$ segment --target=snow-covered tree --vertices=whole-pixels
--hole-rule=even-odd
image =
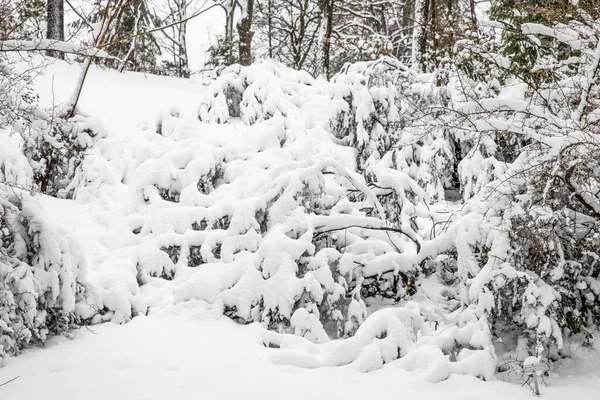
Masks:
[[[3,56],[0,60],[0,84],[2,95],[0,99],[0,358],[16,354],[24,347],[45,341],[49,335],[66,334],[75,326],[90,319],[97,311],[91,287],[86,279],[86,267],[85,258],[67,229],[49,219],[34,193],[38,191],[55,194],[68,182],[82,154],[77,152],[84,143],[77,121],[64,121],[60,118],[53,119],[49,113],[36,105],[37,97],[30,87],[30,76],[17,69]],[[21,136],[23,145],[8,135]]]
[[[522,339],[533,355],[554,358],[562,345],[563,334],[578,333],[596,325],[598,308],[597,294],[587,286],[598,277],[596,268],[598,229],[597,167],[592,160],[598,149],[597,98],[599,49],[597,21],[576,3],[571,3],[573,16],[567,21],[555,20],[546,24],[523,22],[518,26],[522,35],[528,39],[536,56],[528,61],[525,74],[520,54],[505,52],[488,37],[459,43],[459,68],[450,83],[452,110],[442,124],[465,127],[453,130],[462,154],[458,172],[463,196],[480,210],[470,214],[477,217],[463,229],[476,232],[467,246],[458,247],[458,268],[466,288],[462,301],[478,313],[487,313],[494,334],[511,336],[510,341],[522,347]]]

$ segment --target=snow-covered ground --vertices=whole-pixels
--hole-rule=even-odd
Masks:
[[[248,138],[244,134],[251,130],[237,125],[199,124],[195,116],[204,88],[199,82],[93,69],[88,77],[80,103],[80,111],[99,119],[109,138],[98,149],[107,160],[106,169],[94,171],[110,188],[110,197],[102,190],[80,195],[78,202],[43,197],[42,203],[49,217],[66,226],[77,240],[86,258],[91,277],[101,286],[105,304],[112,302],[109,308],[117,310],[122,302],[150,308],[149,316],[140,316],[125,324],[106,323],[78,330],[71,339],[62,337],[51,339],[44,348],[27,350],[0,369],[0,383],[19,377],[0,388],[0,399],[166,399],[227,399],[231,398],[270,399],[342,398],[353,399],[399,397],[404,398],[475,400],[480,399],[529,399],[532,395],[529,387],[497,380],[486,382],[470,376],[451,375],[447,380],[434,384],[428,381],[431,369],[426,359],[416,361],[410,372],[405,370],[401,360],[393,361],[373,372],[360,372],[352,366],[305,369],[285,364],[284,350],[265,347],[267,333],[260,325],[240,326],[221,316],[222,310],[197,298],[215,299],[213,293],[224,289],[210,285],[224,285],[210,272],[215,263],[183,273],[172,281],[155,280],[142,287],[142,294],[132,287],[116,288],[117,284],[128,285],[135,258],[141,259],[142,239],[131,231],[137,222],[147,224],[152,228],[164,222],[160,215],[172,208],[145,208],[133,201],[135,189],[128,184],[140,179],[139,172],[145,168],[144,160],[165,157],[171,148],[183,155],[183,148],[204,145],[240,144],[261,146],[260,139],[268,144],[270,132],[253,132],[256,136]],[[541,391],[546,399],[596,399],[600,390],[600,348],[585,350],[574,350],[573,359],[561,361]],[[80,66],[57,63],[36,83],[44,104],[56,103],[68,98]],[[170,141],[155,133],[157,115],[179,114],[184,122],[178,126],[178,141]],[[188,281],[205,292],[188,296],[180,290]],[[175,224],[160,229],[177,231]],[[343,163],[345,154],[341,151],[336,157]],[[129,291],[128,300],[118,297]]]
[[[341,399],[417,398],[422,400],[451,399],[462,400],[529,399],[533,397],[529,388],[500,381],[484,382],[474,377],[456,376],[436,384],[429,383],[420,371],[408,372],[391,364],[380,370],[369,373],[358,372],[350,367],[335,367],[311,369],[274,365],[269,358],[279,350],[263,347],[260,329],[257,325],[240,326],[212,311],[200,302],[193,301],[154,316],[136,318],[123,326],[109,323],[77,331],[74,339],[57,338],[50,341],[45,348],[26,351],[0,371],[0,380],[4,381],[19,376],[16,380],[0,388],[0,399],[55,400],[85,399],[89,400],[210,399]],[[549,386],[542,386],[542,398],[559,400],[572,399],[596,399],[600,390],[600,365],[584,357],[558,370],[559,377],[549,380]]]

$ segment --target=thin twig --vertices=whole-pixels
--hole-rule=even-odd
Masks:
[[[75,13],[89,28],[93,30],[93,27],[89,21],[72,5],[69,0],[64,0]]]
[[[97,335],[97,333],[86,325],[84,325],[85,329],[86,329],[90,332],[95,335]]]
[[[19,378],[21,376],[19,375],[15,377],[1,384],[0,383],[0,387],[6,385],[11,382]]]

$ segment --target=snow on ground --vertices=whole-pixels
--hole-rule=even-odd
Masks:
[[[77,331],[74,339],[54,338],[44,348],[27,351],[0,370],[0,382],[19,376],[16,380],[0,388],[0,399],[47,400],[84,399],[88,400],[187,399],[318,399],[378,399],[387,398],[464,400],[529,399],[533,396],[528,388],[499,381],[484,382],[472,377],[456,376],[437,384],[427,383],[420,371],[407,372],[391,364],[381,370],[365,374],[348,367],[309,369],[274,365],[269,358],[279,350],[264,347],[261,340],[262,328],[257,325],[241,326],[218,316],[218,312],[195,300],[151,317],[137,317],[125,325],[105,324]],[[552,379],[549,386],[541,387],[543,399],[595,399],[600,390],[600,373],[571,377],[567,371],[577,369],[572,365],[560,375],[560,380]]]
[[[153,306],[149,316],[137,317],[125,325],[109,323],[79,329],[72,340],[62,337],[51,339],[43,349],[29,349],[0,369],[0,383],[20,377],[0,388],[0,400],[25,399],[164,399],[225,399],[242,397],[252,399],[276,399],[337,398],[356,399],[393,397],[431,399],[529,399],[532,395],[529,388],[498,381],[484,382],[473,377],[452,375],[442,383],[434,384],[427,382],[427,365],[409,372],[401,368],[402,360],[393,361],[375,372],[361,373],[351,366],[304,369],[273,362],[283,350],[264,347],[265,332],[260,325],[240,326],[221,316],[221,309],[195,299],[173,305],[175,294],[167,281],[157,280],[143,287],[143,298]],[[104,156],[113,159],[116,170],[97,171],[105,174],[113,195],[81,196],[78,202],[43,197],[42,203],[50,217],[65,225],[79,241],[94,280],[105,283],[103,289],[109,292],[119,276],[103,276],[131,266],[134,248],[143,240],[133,233],[131,215],[136,209],[130,200],[135,196],[127,181],[146,158],[164,153],[170,143],[154,133],[157,116],[171,111],[193,120],[203,89],[202,83],[130,73],[124,74],[94,68],[90,73],[81,99],[80,111],[101,119],[104,130],[110,133],[109,148],[102,149]],[[578,352],[573,360],[563,361],[542,389],[543,398],[558,400],[568,398],[595,399],[600,391],[600,360],[596,351]],[[37,81],[37,89],[46,105],[68,98],[80,66],[55,63],[46,75]],[[201,131],[194,133],[211,143],[228,142],[250,143],[237,125],[223,126],[200,124]],[[183,141],[189,136],[184,123],[179,135]],[[110,183],[110,174],[120,172],[123,176],[113,176]],[[152,217],[151,210],[139,217]]]
[[[168,110],[174,106],[187,107],[191,110],[197,108],[202,84],[198,81],[148,75],[141,73],[131,73],[121,74],[113,70],[103,70],[99,68],[92,67],[88,74],[80,100],[79,107],[80,112],[88,113],[92,115],[102,117],[107,129],[130,127],[127,122],[131,121],[140,126],[146,123],[152,123],[160,111]],[[48,69],[47,73],[36,81],[35,90],[41,94],[41,103],[46,106],[59,103],[68,99],[74,87],[81,68],[79,64],[74,63],[69,65],[56,60]]]

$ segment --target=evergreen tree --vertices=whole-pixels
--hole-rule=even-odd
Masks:
[[[0,40],[19,39],[38,39],[46,37],[46,32],[43,31],[43,25],[46,18],[46,6],[43,0],[26,0],[22,1],[10,0],[0,0]]]
[[[164,72],[159,61],[162,51],[154,33],[148,34],[144,33],[159,25],[159,19],[152,13],[147,0],[132,0],[124,2],[116,8],[112,3],[111,10],[111,20],[103,39],[102,47],[110,54],[121,61],[114,59],[100,61],[100,63],[119,70],[130,69],[135,71],[159,74]],[[94,11],[88,19],[92,24],[100,24],[105,20],[107,3],[99,0],[94,3]],[[79,20],[73,23],[72,27],[78,29],[87,23]]]

